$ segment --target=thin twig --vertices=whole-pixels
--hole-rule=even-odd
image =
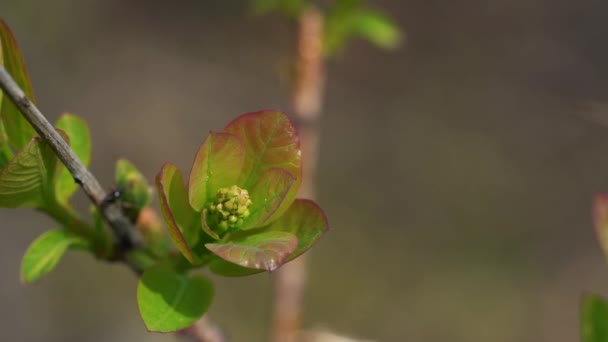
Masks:
[[[19,86],[2,66],[0,66],[0,87],[19,109],[25,118],[52,149],[73,176],[76,183],[80,185],[86,194],[103,215],[111,227],[121,249],[127,250],[141,244],[141,238],[129,220],[122,212],[119,206],[113,203],[104,203],[106,193],[96,178],[92,175],[73,151],[39,110],[27,97]]]
[[[27,97],[19,86],[1,65],[0,67],[0,87],[9,98],[14,102],[26,119],[34,128],[42,138],[52,149],[74,178],[75,182],[79,184],[90,199],[103,215],[105,219],[111,227],[119,245],[121,254],[124,254],[134,248],[142,247],[143,242],[139,233],[117,204],[105,201],[106,193],[92,173],[87,169],[73,151],[39,110]],[[205,316],[191,327],[181,330],[178,334],[182,336],[186,336],[198,342],[223,342],[227,340],[221,330],[207,318]],[[121,259],[135,274],[140,275],[142,270],[120,254]]]
[[[298,193],[298,197],[314,198],[315,192],[315,175],[318,156],[318,145],[320,133],[319,126],[319,119],[322,105],[325,79],[324,58],[322,48],[323,26],[323,17],[319,10],[313,6],[309,6],[300,16],[298,26],[297,48],[295,78],[292,90],[292,107],[300,137],[303,163],[302,182]],[[300,328],[302,299],[307,277],[306,271],[307,255],[302,255],[277,271],[274,293],[274,307],[272,333],[272,342],[295,342]]]

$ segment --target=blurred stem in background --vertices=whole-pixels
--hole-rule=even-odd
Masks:
[[[315,177],[318,154],[320,131],[319,121],[323,99],[325,79],[325,60],[323,50],[323,15],[315,6],[309,5],[300,14],[298,20],[297,41],[295,59],[295,76],[292,82],[291,97],[292,112],[300,134],[303,165],[302,183],[299,190],[298,197],[314,199],[315,195]],[[272,328],[271,333],[273,342],[295,342],[300,328],[302,298],[307,277],[306,266],[308,257],[304,255],[299,258],[285,265],[277,271],[274,292],[274,302]]]

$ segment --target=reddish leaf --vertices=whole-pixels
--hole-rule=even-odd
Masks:
[[[245,236],[224,244],[216,243],[210,243],[205,245],[209,250],[221,258],[227,261],[243,267],[269,271],[274,271],[284,263],[292,252],[297,248],[298,242],[296,236],[290,233],[274,231],[275,232],[267,232]]]
[[[180,251],[191,263],[195,263],[195,258],[190,248],[198,241],[198,230],[194,222],[197,216],[188,203],[186,192],[181,174],[178,168],[172,164],[165,163],[156,177],[156,182],[161,210],[168,228],[169,235]]]
[[[203,209],[202,213],[201,214],[202,227],[204,232],[215,240],[220,240],[220,238],[217,233],[214,232],[209,226],[207,222],[207,209]]]
[[[283,169],[275,168],[271,168],[264,172],[250,191],[252,203],[250,216],[245,223],[242,229],[249,229],[259,227],[265,224],[284,201],[289,192],[296,180],[293,176]]]
[[[296,129],[285,114],[277,111],[264,110],[241,115],[226,126],[225,130],[241,138],[245,146],[246,154],[242,172],[239,181],[240,187],[247,188],[252,187],[265,171],[271,168],[282,168],[296,178],[295,184],[290,190],[279,208],[268,221],[272,221],[281,215],[288,208],[295,198],[301,179],[301,155],[299,139]]]
[[[201,145],[193,163],[189,178],[189,200],[191,205],[196,211],[200,211],[207,202],[214,199],[217,192],[220,188],[235,185],[240,175],[245,156],[245,148],[241,139],[232,134],[226,133],[214,133],[212,131],[203,144]]]
[[[329,230],[329,225],[325,214],[321,208],[313,201],[304,199],[296,199],[289,209],[279,219],[263,229],[264,232],[277,231],[288,232],[294,234],[298,239],[298,247],[289,257],[289,261],[300,255],[310,248],[323,234]]]

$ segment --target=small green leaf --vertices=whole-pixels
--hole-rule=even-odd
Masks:
[[[0,62],[28,97],[34,102],[33,91],[27,70],[21,52],[15,39],[9,27],[4,21],[0,20],[0,44],[2,59]],[[17,151],[27,144],[29,140],[36,135],[35,131],[22,115],[18,109],[10,99],[3,99],[0,109],[0,116],[6,129],[10,142]]]
[[[68,135],[71,148],[84,164],[86,166],[90,164],[91,150],[91,143],[89,129],[85,121],[77,116],[69,113],[64,113],[55,124],[55,127],[62,130]],[[55,185],[55,191],[58,202],[62,204],[66,204],[70,198],[78,188],[78,186],[70,172],[65,168],[63,168]]]
[[[283,202],[296,180],[291,174],[282,169],[276,168],[272,168],[267,170],[263,173],[258,181],[251,189],[251,199],[253,203],[250,210],[251,214],[245,222],[245,226],[241,229],[250,229],[262,226],[269,220]]]
[[[62,165],[48,145],[41,138],[36,137],[18,153],[0,173],[0,207],[12,208],[23,207],[32,207],[41,208],[51,201],[55,200],[51,198],[53,195],[53,181],[56,177]]]
[[[140,279],[137,292],[137,301],[141,316],[148,330],[160,332],[173,332],[187,327],[195,323],[207,310],[213,298],[213,286],[207,279],[201,276],[188,276],[180,274],[167,267],[155,267],[147,270]]]
[[[220,239],[219,235],[212,230],[209,225],[207,221],[207,216],[208,214],[207,209],[203,209],[202,213],[201,214],[201,218],[202,228],[205,233],[213,239],[217,241],[217,240],[221,240]]]
[[[274,231],[242,236],[232,239],[227,243],[209,243],[204,246],[221,258],[227,261],[243,267],[269,271],[274,271],[284,263],[292,252],[297,248],[298,242],[296,236],[290,233]]]
[[[608,303],[602,298],[596,295],[589,294],[585,294],[582,299],[581,304],[581,330],[582,342],[604,342],[608,341]]]
[[[294,200],[301,181],[301,155],[299,138],[295,128],[287,116],[282,112],[266,110],[241,115],[226,126],[225,131],[240,137],[246,148],[245,159],[238,185],[243,188],[248,189],[255,184],[265,171],[271,168],[279,168],[283,169],[293,176],[296,180],[280,206],[267,221],[271,222],[285,212]]]
[[[21,278],[24,283],[33,283],[54,269],[66,251],[70,248],[88,248],[88,241],[64,229],[54,229],[46,232],[38,237],[28,248],[22,260],[21,269]]]
[[[388,16],[380,12],[368,10],[362,10],[354,17],[352,23],[353,27],[353,31],[381,48],[388,49],[394,49],[400,44],[401,36],[398,27]]]
[[[191,250],[198,240],[200,229],[200,217],[190,206],[188,200],[181,173],[177,167],[169,163],[165,163],[156,177],[156,184],[162,213],[168,228],[169,235],[179,250],[191,263],[195,263],[195,257]]]
[[[204,205],[208,202],[214,200],[218,190],[223,187],[228,187],[236,184],[241,172],[245,156],[245,148],[240,138],[232,134],[226,133],[217,133],[211,132],[205,141],[201,146],[195,158],[189,177],[189,200],[192,207],[197,211],[201,211]]]
[[[261,230],[265,232],[276,231],[288,232],[294,234],[298,240],[298,248],[290,255],[288,260],[292,260],[303,253],[313,245],[323,234],[329,230],[329,225],[325,214],[321,208],[313,201],[305,199],[296,199],[290,208],[279,219]]]

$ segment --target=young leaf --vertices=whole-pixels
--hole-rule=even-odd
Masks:
[[[265,171],[271,168],[281,168],[291,174],[296,180],[280,206],[268,221],[272,221],[281,215],[291,204],[295,198],[301,179],[301,155],[299,138],[296,129],[286,115],[277,111],[264,110],[241,115],[226,126],[225,130],[241,138],[245,146],[245,159],[242,172],[239,181],[239,186],[246,189],[251,188]]]
[[[169,163],[165,163],[156,177],[156,183],[161,209],[168,229],[169,235],[180,251],[191,263],[195,263],[195,257],[190,248],[195,245],[198,240],[200,224],[197,222],[201,219],[194,210],[190,207],[188,200],[181,173],[177,167]]]
[[[209,201],[215,199],[216,193],[220,188],[235,185],[241,173],[242,168],[245,156],[245,148],[240,138],[232,134],[226,133],[217,133],[211,132],[203,144],[201,145],[193,163],[189,178],[189,200],[192,207],[197,211],[201,211],[204,205]]]
[[[176,331],[187,327],[196,322],[207,310],[213,297],[213,288],[211,283],[205,278],[201,276],[188,276],[180,274],[169,268],[163,267],[154,267],[145,271],[138,284],[137,299],[140,314],[146,326],[149,331],[166,332]]]
[[[0,20],[0,44],[2,59],[0,62],[29,98],[34,101],[33,91],[27,70],[21,52],[15,39],[9,27],[4,21]],[[27,144],[29,140],[35,136],[36,132],[24,118],[11,100],[4,98],[0,110],[0,115],[7,132],[10,142],[17,151]]]
[[[294,234],[298,240],[298,248],[289,256],[288,260],[292,260],[303,253],[313,245],[323,234],[329,230],[329,225],[324,212],[314,201],[303,199],[296,199],[289,209],[279,219],[268,226],[263,228],[262,231],[267,232],[275,231],[288,232]]]
[[[243,267],[224,260],[224,259],[214,255],[208,265],[209,269],[215,274],[227,277],[238,277],[251,275],[260,273],[265,271],[261,270]]]
[[[388,49],[392,49],[397,47],[401,39],[401,35],[397,26],[389,17],[380,12],[368,10],[361,10],[357,15],[353,17],[352,26],[353,31],[381,48]]]
[[[242,229],[249,229],[259,227],[266,223],[283,202],[296,180],[293,176],[283,169],[276,168],[272,168],[267,170],[263,173],[258,181],[251,189],[251,199],[253,203],[251,209],[251,214],[247,219],[245,225]]]
[[[269,271],[274,271],[284,263],[292,252],[297,248],[298,242],[296,236],[290,233],[273,231],[263,233],[253,234],[231,240],[227,243],[209,243],[204,246],[221,258],[227,261],[243,267]]]
[[[68,248],[88,248],[88,241],[64,229],[54,229],[46,232],[39,236],[28,248],[22,260],[21,269],[21,278],[24,283],[33,283],[54,269]]]
[[[585,294],[582,299],[581,304],[581,342],[604,342],[608,341],[608,304],[605,300],[598,296],[590,294]]]
[[[0,120],[0,171],[4,168],[14,156],[9,143],[8,137],[5,130],[2,120]],[[1,107],[2,98],[3,94],[0,90],[0,109]]]
[[[65,113],[58,120],[55,124],[55,127],[64,131],[69,136],[70,146],[75,153],[81,160],[85,166],[89,166],[91,154],[91,145],[89,129],[85,121],[73,114]],[[65,205],[78,187],[71,174],[66,168],[63,168],[55,185],[55,191],[58,202]]]
[[[12,208],[23,207],[33,207],[42,208],[50,201],[55,201],[48,198],[52,196],[53,182],[62,165],[48,145],[40,137],[36,137],[18,153],[0,173],[0,207]]]

